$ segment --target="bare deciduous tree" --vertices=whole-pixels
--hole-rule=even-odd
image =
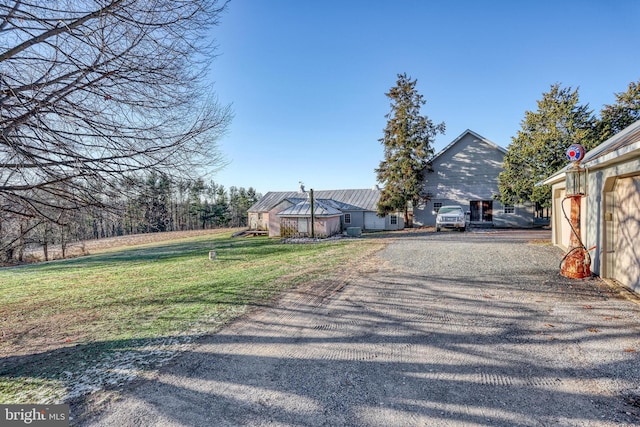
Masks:
[[[226,0],[16,0],[0,3],[0,228],[0,250],[10,255],[22,235],[25,223],[56,222],[71,217],[60,212],[92,206],[106,206],[124,186],[114,185],[130,175],[155,170],[169,176],[187,176],[191,173],[222,166],[224,162],[216,143],[231,118],[230,108],[219,105],[203,85],[215,48],[209,33],[226,8]]]
[[[227,6],[217,0],[82,0],[18,1],[0,3],[0,211],[7,215],[44,218],[52,222],[60,216],[54,211],[103,204],[109,200],[110,182],[140,171],[157,170],[170,175],[182,175],[204,166],[219,167],[224,163],[215,141],[225,130],[231,117],[230,108],[219,105],[202,85],[215,49],[209,33]]]

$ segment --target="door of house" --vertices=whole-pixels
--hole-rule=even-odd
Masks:
[[[374,212],[364,212],[364,228],[367,230],[385,230],[385,217],[380,217]]]
[[[493,202],[490,200],[485,200],[481,201],[470,201],[470,222],[492,222],[492,210]]]
[[[617,229],[616,218],[616,204],[615,191],[605,191],[604,194],[605,201],[604,222],[604,238],[603,245],[604,267],[604,277],[612,278],[615,277],[615,253]]]
[[[481,217],[481,205],[479,201],[471,201],[470,204],[470,221],[473,222],[479,222]]]
[[[308,221],[309,223],[308,218],[298,218],[298,225],[297,230],[299,234],[303,235],[308,233],[309,232]]]
[[[615,272],[613,277],[621,283],[635,291],[640,290],[640,258],[637,243],[640,239],[640,211],[638,207],[640,203],[640,175],[617,179],[615,190],[615,217],[614,221],[615,231]]]
[[[492,222],[492,210],[493,202],[490,200],[484,200],[486,201],[482,201],[482,221],[485,222]]]

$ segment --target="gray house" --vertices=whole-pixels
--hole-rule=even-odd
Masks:
[[[580,228],[582,241],[589,252],[591,260],[591,271],[603,278],[612,279],[636,292],[640,292],[640,121],[637,121],[587,153],[581,163],[586,175],[586,193],[581,200]],[[552,186],[553,213],[552,230],[552,242],[566,251],[570,245],[571,227],[564,213],[570,205],[566,200],[566,166],[543,182]]]
[[[459,205],[468,212],[471,226],[520,227],[530,227],[534,225],[534,205],[503,206],[495,197],[498,193],[498,175],[503,169],[503,163],[506,150],[471,130],[466,130],[432,159],[432,171],[425,173],[424,191],[430,199],[426,202],[413,208],[413,226],[434,226],[437,212],[441,206],[452,205]]]
[[[404,221],[402,213],[398,212],[381,217],[377,216],[377,206],[381,193],[378,188],[368,189],[334,190],[314,191],[314,201],[319,202],[314,205],[314,225],[316,230],[323,230],[323,236],[328,236],[341,232],[350,227],[358,227],[365,231],[398,230],[404,228]],[[308,193],[302,187],[299,191],[279,192],[268,192],[248,210],[248,222],[250,230],[266,230],[271,237],[288,236],[292,235],[301,236],[310,230],[311,211]]]

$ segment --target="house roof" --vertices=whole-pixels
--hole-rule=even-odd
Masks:
[[[369,211],[376,211],[378,202],[380,197],[380,190],[376,189],[348,189],[346,190],[324,190],[314,191],[314,197],[316,200],[321,199],[328,206],[344,211],[352,210]],[[297,204],[300,200],[308,198],[308,192],[292,191],[287,192],[268,192],[257,202],[249,208],[248,212],[265,212],[270,210],[284,200],[288,200],[292,203]]]
[[[309,217],[311,214],[311,204],[309,199],[301,199],[295,204],[277,214],[277,216],[298,217]],[[314,198],[314,217],[326,217],[337,216],[343,214],[340,210],[330,206],[330,201]]]
[[[604,167],[612,163],[619,162],[631,157],[637,157],[640,152],[640,119],[585,154],[585,157],[580,164],[586,168],[591,169]],[[553,184],[565,179],[565,174],[568,168],[573,165],[570,163],[544,180],[539,184]]]
[[[447,151],[461,140],[468,134],[480,140],[506,155],[507,150],[482,136],[475,132],[469,129],[467,129],[459,136],[455,139],[443,149],[434,156],[431,160],[431,163]]]

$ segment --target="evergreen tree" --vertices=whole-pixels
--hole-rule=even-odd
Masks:
[[[598,131],[601,142],[609,138],[640,119],[640,80],[637,82],[632,82],[629,84],[626,92],[616,93],[616,103],[609,105],[605,105],[601,111],[601,119],[598,125]]]
[[[221,227],[226,226],[229,222],[230,215],[229,210],[229,203],[227,194],[226,190],[223,185],[217,185],[214,183],[212,183],[211,188],[213,195],[213,206],[212,219],[215,226]]]
[[[499,176],[500,201],[504,204],[513,204],[528,201],[537,203],[543,207],[551,207],[551,192],[549,186],[536,186],[536,184],[556,172],[567,164],[566,150],[572,143],[581,143],[587,151],[597,144],[596,130],[596,120],[588,105],[580,105],[578,89],[561,88],[559,84],[554,84],[548,93],[544,93],[542,99],[537,102],[538,108],[537,112],[525,111],[525,118],[521,124],[522,128],[509,146],[504,161],[504,170]]]
[[[171,183],[166,175],[152,171],[147,177],[146,183],[141,196],[142,202],[145,206],[145,211],[144,218],[145,222],[144,227],[145,232],[162,232],[170,230],[171,219],[169,213],[169,205],[171,197]]]
[[[237,187],[231,186],[229,189],[229,227],[240,227],[242,219],[242,214],[241,210],[242,198],[240,191]]]
[[[189,203],[190,225],[189,229],[196,229],[200,227],[204,228],[204,224],[206,223],[207,211],[206,203],[204,203],[205,184],[203,178],[198,178],[190,183]]]
[[[405,223],[408,223],[408,207],[410,202],[415,205],[427,199],[423,193],[424,183],[424,173],[430,166],[429,162],[434,153],[433,145],[435,138],[438,133],[444,134],[445,126],[444,122],[436,125],[426,116],[420,115],[420,109],[426,102],[416,89],[417,80],[412,80],[405,74],[399,74],[396,86],[392,87],[389,92],[385,94],[391,101],[391,111],[384,117],[388,119],[383,138],[378,140],[384,145],[384,159],[376,170],[378,182],[384,185],[378,205],[378,214],[382,216],[388,213],[400,210],[404,211]]]

